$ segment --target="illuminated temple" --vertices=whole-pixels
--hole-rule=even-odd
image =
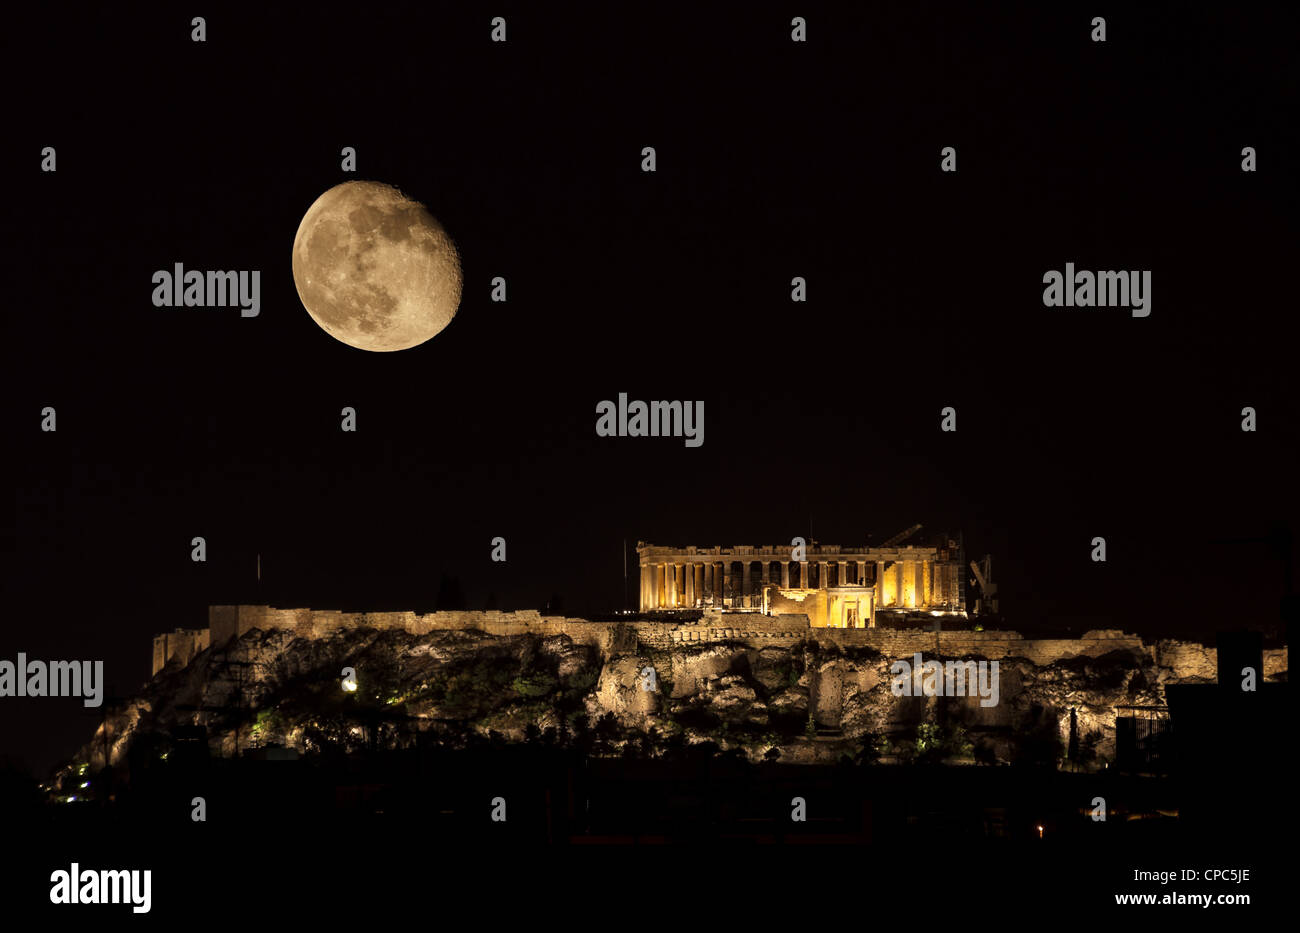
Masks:
[[[638,542],[640,561],[640,611],[647,612],[686,609],[709,609],[806,614],[814,627],[871,628],[887,618],[901,618],[913,613],[965,615],[964,557],[959,540],[940,535],[930,546],[849,547],[812,542],[803,547],[670,547]]]

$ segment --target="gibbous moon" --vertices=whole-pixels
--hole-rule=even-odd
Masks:
[[[348,345],[370,351],[395,351],[417,346],[441,332],[456,315],[462,291],[462,274],[458,252],[451,238],[425,207],[389,185],[367,181],[349,181],[329,189],[310,206],[300,223],[293,246],[292,269],[297,291],[308,313],[328,334]]]

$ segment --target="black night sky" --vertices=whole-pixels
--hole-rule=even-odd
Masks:
[[[569,616],[622,608],[623,544],[771,544],[809,535],[824,543],[879,542],[913,523],[964,532],[969,557],[991,553],[1009,627],[1077,634],[1093,627],[1193,637],[1227,627],[1277,630],[1284,569],[1265,544],[1215,542],[1297,528],[1294,256],[1296,252],[1293,33],[1280,12],[1168,3],[1108,14],[1108,42],[1088,41],[1093,7],[1025,4],[993,8],[802,3],[798,10],[750,4],[704,12],[692,5],[472,9],[426,4],[353,17],[308,5],[208,15],[208,42],[190,42],[189,10],[51,10],[15,27],[25,77],[8,103],[10,305],[7,325],[6,458],[15,475],[15,523],[7,545],[0,657],[103,658],[110,688],[127,695],[147,678],[152,635],[205,624],[207,604],[245,602],[362,608],[432,608],[444,574],[460,579],[469,608],[539,608],[558,593]],[[322,191],[352,177],[386,181],[425,203],[458,242],[467,283],[457,319],[432,342],[396,354],[371,354],[337,343],[308,318],[294,290],[289,252],[301,216]],[[42,770],[89,738],[99,714],[71,699],[0,702],[0,750]],[[1070,261],[1082,269],[1151,269],[1152,315],[1044,308],[1042,275]],[[177,262],[196,269],[261,269],[261,314],[151,306],[151,273]],[[705,400],[705,443],[595,436],[595,406],[622,391],[632,398]],[[509,17],[509,42],[487,41],[493,14]],[[792,13],[809,18],[809,42],[789,42]],[[941,147],[957,147],[958,173],[939,172]],[[341,147],[357,147],[358,174],[340,172]],[[1093,535],[1107,537],[1108,563],[1088,559]],[[357,408],[358,433],[339,431],[341,407]],[[57,147],[58,172],[38,171],[44,145]],[[790,303],[793,276],[808,279],[808,303]],[[192,536],[207,538],[208,563],[190,562]],[[658,172],[640,172],[641,147],[657,148]],[[940,433],[939,411],[957,408],[958,432]],[[57,434],[40,432],[42,407],[57,408]],[[1240,171],[1242,146],[1257,148],[1259,171]],[[490,540],[507,538],[508,562],[490,562]],[[495,275],[508,279],[508,302],[489,300]],[[1245,405],[1258,410],[1258,432],[1239,430]]]

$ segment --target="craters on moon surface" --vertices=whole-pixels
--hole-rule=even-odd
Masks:
[[[365,350],[381,352],[406,349],[423,343],[444,330],[457,313],[462,289],[462,274],[458,250],[447,232],[425,207],[387,184],[352,180],[329,189],[314,202],[303,217],[294,241],[292,264],[295,284],[306,311],[325,331],[343,343]]]

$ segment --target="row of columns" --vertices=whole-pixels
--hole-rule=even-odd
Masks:
[[[706,603],[708,594],[714,595],[714,605],[720,605],[733,588],[734,562],[742,565],[740,597],[754,595],[762,584],[777,583],[783,588],[791,588],[790,562],[780,561],[779,581],[772,578],[770,561],[694,561],[645,563],[641,568],[640,607],[642,611],[664,608],[693,608]],[[898,561],[892,563],[887,573],[883,562],[875,562],[874,584],[877,589],[877,605],[929,605],[931,593],[929,561]],[[818,567],[818,589],[828,587],[830,565],[835,563],[837,585],[846,585],[849,565],[853,566],[853,581],[861,586],[865,580],[868,561],[840,560],[828,561],[800,562],[800,588],[809,588],[809,567],[815,563]],[[757,587],[753,575],[752,563],[759,563],[761,568]],[[885,583],[884,600],[880,591]]]
[[[928,560],[915,561],[894,561],[886,569],[882,563],[878,571],[877,598],[877,607],[890,608],[918,608],[940,603],[934,584],[933,575],[936,564]]]

